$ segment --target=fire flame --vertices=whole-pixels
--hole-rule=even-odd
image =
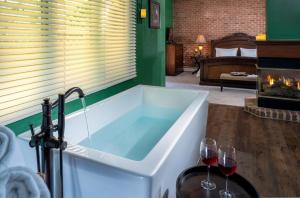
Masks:
[[[298,89],[296,90],[300,90],[300,81],[292,80],[294,79],[283,77],[285,76],[280,77],[277,79],[273,78],[271,75],[267,75],[267,82],[270,87],[272,87],[275,83],[279,83],[288,87],[292,87],[294,86]]]
[[[286,86],[290,87],[293,86],[293,83],[291,79],[287,79],[283,77],[283,82]]]
[[[268,75],[267,78],[269,85],[271,86],[275,83],[275,79],[272,77],[270,76],[272,75]]]

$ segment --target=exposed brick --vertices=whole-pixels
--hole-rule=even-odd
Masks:
[[[290,120],[294,121],[297,121],[297,113],[296,112],[292,112],[292,119]]]
[[[269,108],[267,111],[267,112],[266,116],[269,117],[271,117],[271,112]]]
[[[246,103],[245,104],[245,111],[255,115],[255,116],[259,117],[272,119],[277,120],[282,120],[295,122],[300,123],[300,111],[281,110],[268,108],[264,108],[250,105]],[[246,98],[245,102],[247,100]]]
[[[208,41],[220,38],[233,33],[239,32],[243,32],[248,34],[254,36],[260,33],[265,33],[265,7],[266,5],[265,0],[174,0],[174,39],[176,42],[184,44],[184,66],[192,66],[192,61],[191,57],[197,45],[195,41],[198,34],[204,34]],[[204,54],[209,55],[210,50],[209,48],[210,44],[204,45]]]
[[[290,112],[287,112],[286,116],[286,120],[291,120],[291,116]]]
[[[274,119],[275,118],[277,118],[277,112],[274,110],[272,113],[271,117]]]
[[[278,119],[283,120],[284,119],[283,112],[281,111],[279,111],[278,115],[279,113],[278,118]]]

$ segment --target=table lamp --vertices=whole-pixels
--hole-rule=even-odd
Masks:
[[[206,44],[206,40],[204,36],[205,35],[201,35],[201,34],[197,36],[196,42],[198,45],[198,47],[200,55],[202,55],[203,45],[204,44]]]

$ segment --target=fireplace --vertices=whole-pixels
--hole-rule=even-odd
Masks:
[[[259,69],[259,86],[260,84],[258,91],[260,96],[273,97],[285,99],[289,99],[293,100],[294,99],[299,100],[300,98],[300,71],[292,70],[265,69],[263,70]]]
[[[257,83],[257,101],[258,107],[263,107],[277,109],[282,109],[296,111],[300,111],[300,42],[266,41],[268,42],[258,42],[258,57],[257,72],[258,76]]]
[[[300,70],[291,69],[273,68],[264,68],[258,67],[258,79],[257,86],[258,94],[258,106],[263,107],[267,107],[280,109],[299,110],[300,92]]]

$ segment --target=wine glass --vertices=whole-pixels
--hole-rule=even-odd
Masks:
[[[236,152],[234,147],[228,145],[222,146],[222,144],[219,148],[218,153],[218,165],[221,171],[225,176],[226,174],[226,188],[219,191],[221,198],[234,198],[236,197],[234,193],[228,190],[228,176],[234,174],[237,168],[236,156]]]
[[[216,141],[213,139],[209,138],[205,138],[201,141],[200,150],[200,155],[202,162],[208,166],[208,172],[207,179],[201,181],[201,187],[207,190],[212,190],[216,188],[216,184],[210,180],[210,166],[217,163],[218,159],[217,148]]]

